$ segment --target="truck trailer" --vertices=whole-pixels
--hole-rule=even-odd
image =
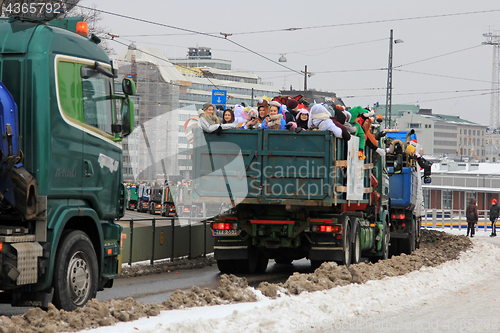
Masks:
[[[360,262],[362,256],[374,261],[388,257],[390,240],[387,196],[389,184],[383,157],[373,164],[371,151],[366,151],[367,159],[363,161],[358,159],[358,138],[354,136],[348,141],[334,137],[330,131],[304,131],[300,132],[280,130],[226,130],[219,133],[207,133],[196,130],[193,158],[193,202],[197,204],[230,204],[232,209],[211,219],[212,232],[215,239],[214,253],[220,272],[264,272],[270,258],[279,263],[290,263],[295,259],[308,258],[315,269],[324,261],[334,261],[346,265]]]

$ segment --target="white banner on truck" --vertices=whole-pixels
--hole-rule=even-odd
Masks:
[[[364,185],[363,182],[363,168],[364,160],[359,160],[358,154],[359,148],[359,138],[355,136],[351,136],[351,138],[348,142],[347,170],[347,195],[345,199],[355,201],[362,200],[363,198]]]

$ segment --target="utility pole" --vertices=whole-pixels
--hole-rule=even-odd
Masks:
[[[307,65],[305,65],[304,78],[304,92],[308,91],[307,90],[307,78],[308,74],[307,69]]]
[[[493,45],[493,52],[492,75],[491,95],[490,104],[490,122],[489,126],[490,142],[490,163],[493,162],[493,133],[499,128],[500,116],[500,95],[499,88],[500,90],[499,73],[499,56],[500,36],[498,33],[496,34],[490,32],[482,35],[488,39],[481,44],[486,45]]]
[[[391,120],[392,106],[392,69],[393,47],[393,31],[391,28],[390,33],[390,45],[389,49],[388,72],[387,82],[386,101],[386,113],[385,111],[386,120],[385,127],[387,128],[391,128],[392,126]]]

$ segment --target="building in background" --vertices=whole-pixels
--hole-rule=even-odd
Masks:
[[[227,105],[231,106],[244,102],[247,106],[255,105],[262,96],[274,96],[279,94],[279,90],[264,82],[253,73],[231,70],[231,60],[213,59],[209,48],[190,48],[186,58],[169,60],[157,49],[131,44],[127,50],[115,58],[120,73],[118,81],[125,77],[133,79],[136,84],[137,92],[133,98],[135,106],[135,130],[123,143],[124,179],[128,181],[153,181],[164,180],[171,176],[179,176],[189,179],[192,166],[190,152],[192,148],[188,142],[184,130],[185,121],[198,118],[198,110],[206,103],[212,101],[212,90],[227,90]]]
[[[424,148],[424,153],[429,159],[436,160],[447,158],[459,161],[470,161],[485,162],[488,160],[486,152],[487,138],[486,132],[487,126],[468,121],[463,119],[458,116],[454,116],[439,114],[434,114],[431,109],[421,109],[417,106],[413,105],[392,105],[392,117],[393,127],[403,130],[415,129],[419,144]],[[380,105],[375,108],[377,113],[385,114],[385,105]]]
[[[450,160],[432,165],[432,184],[423,184],[424,204],[428,215],[430,214],[429,210],[434,210],[444,212],[446,216],[465,216],[465,210],[471,198],[476,198],[479,214],[484,216],[490,208],[492,199],[500,200],[500,165],[497,163],[473,163],[457,162]]]

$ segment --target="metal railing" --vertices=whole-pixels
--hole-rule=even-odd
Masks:
[[[155,260],[159,260],[169,258],[173,261],[174,259],[187,257],[192,258],[202,256],[206,257],[207,253],[213,252],[213,240],[210,228],[206,219],[189,217],[184,218],[164,217],[153,217],[151,218],[134,218],[122,219],[116,222],[123,226],[122,237],[122,261],[126,262],[130,265],[134,262],[148,260],[153,264]]]
[[[429,209],[425,210],[422,219],[422,228],[463,229],[461,228],[467,229],[467,222],[465,210],[441,209]],[[491,229],[491,223],[489,219],[489,210],[478,210],[479,219],[475,226],[476,230],[482,229],[486,232]],[[500,220],[496,225],[500,226]]]

